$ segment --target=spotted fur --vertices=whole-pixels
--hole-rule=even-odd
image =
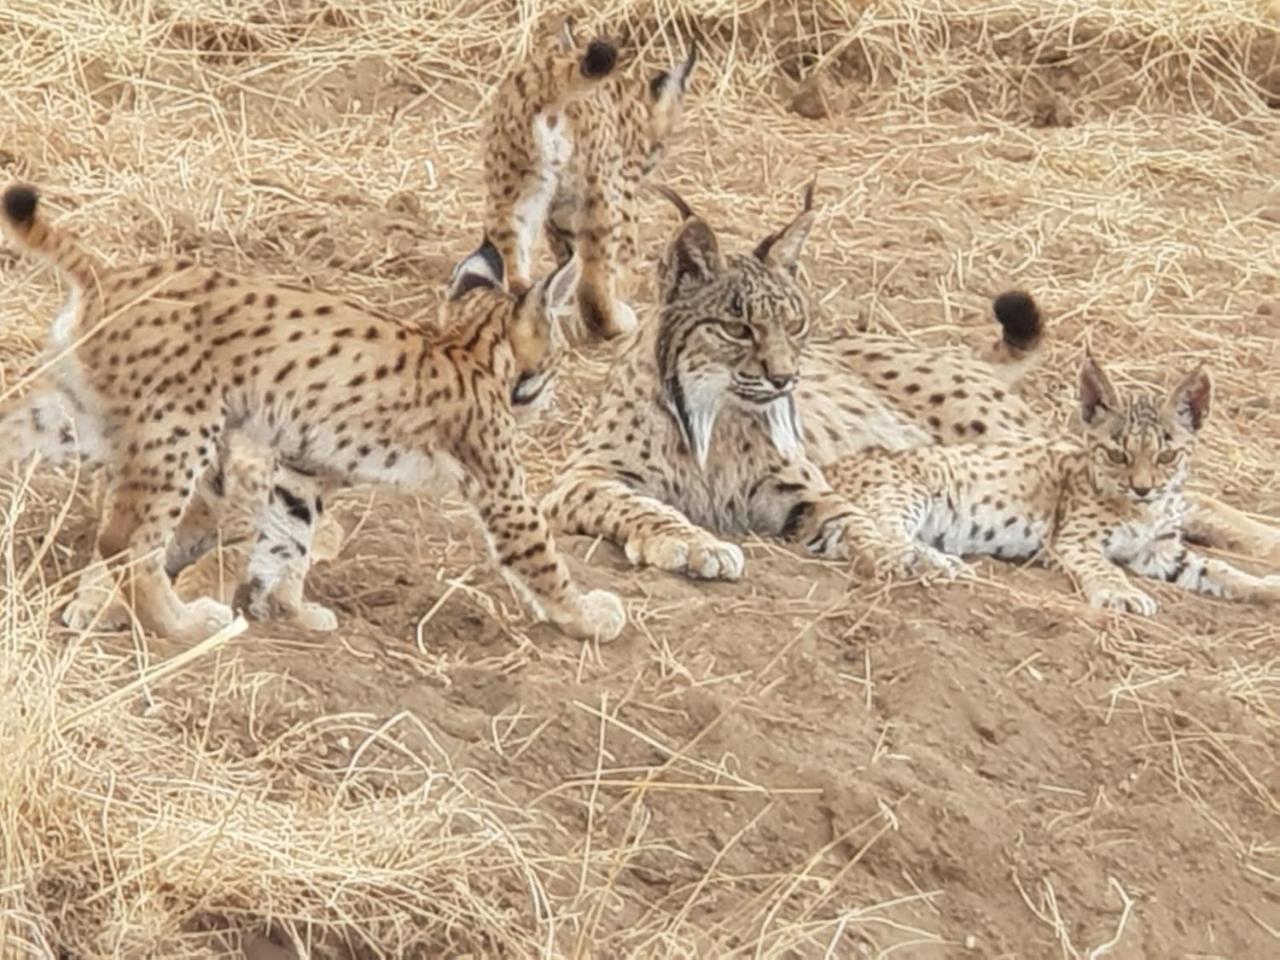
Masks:
[[[644,177],[655,167],[678,124],[683,100],[696,59],[693,47],[684,62],[651,78],[625,75],[614,69],[618,53],[610,43],[596,39],[580,54],[565,20],[557,40],[543,41],[533,55],[517,64],[496,90],[485,133],[486,234],[510,266],[514,287],[528,284],[536,237],[541,230],[560,264],[577,251],[583,266],[577,294],[580,322],[590,336],[613,338],[635,327],[634,313],[618,296],[622,279],[637,257],[637,192]]]
[[[81,595],[122,589],[145,628],[177,638],[200,639],[230,621],[228,606],[207,597],[183,603],[166,575],[189,561],[210,538],[197,519],[180,524],[197,489],[217,489],[229,432],[240,431],[271,448],[281,467],[269,506],[298,520],[299,478],[318,478],[324,487],[370,482],[420,490],[439,484],[459,488],[477,509],[503,572],[522,590],[531,606],[574,635],[613,637],[625,620],[618,597],[601,591],[583,595],[573,583],[536,504],[527,494],[524,469],[515,452],[515,408],[537,399],[550,373],[554,331],[547,311],[574,289],[578,265],[571,260],[551,278],[518,295],[507,292],[497,251],[485,247],[461,264],[453,279],[446,332],[436,335],[325,293],[226,273],[183,260],[106,271],[68,233],[49,227],[38,214],[35,191],[14,185],[3,194],[3,230],[18,248],[49,260],[71,284],[71,298],[55,320],[48,340],[49,367],[25,396],[0,406],[0,450],[8,461],[34,449],[61,463],[76,457],[107,464],[111,484],[97,547],[112,573],[97,563],[83,578]],[[309,561],[315,516],[277,564],[251,558],[249,567],[286,579]],[[73,602],[66,615],[76,627],[92,623],[102,607]],[[274,596],[278,583],[262,581],[256,588],[264,598]],[[262,549],[280,546],[273,536]]]
[[[843,454],[875,446],[899,448],[979,438],[1026,437],[1034,422],[1031,412],[1009,386],[1010,374],[963,351],[929,350],[892,337],[855,334],[826,339],[810,338],[810,309],[796,277],[798,261],[815,219],[811,184],[802,213],[747,254],[725,255],[712,228],[668,190],[684,221],[660,264],[661,315],[656,327],[640,330],[623,344],[590,427],[544,504],[552,521],[569,531],[604,537],[623,545],[630,560],[700,577],[737,578],[743,571],[742,549],[720,537],[754,533],[793,539],[818,556],[847,557],[843,523],[851,511],[846,499],[831,490],[819,467]],[[1037,313],[1034,333],[1023,324],[1015,338],[1028,352],[1039,338]]]
[[[256,619],[292,620],[309,630],[324,631],[336,629],[337,618],[331,610],[303,598],[304,579],[313,562],[333,559],[339,552],[344,534],[341,524],[325,508],[322,483],[316,477],[292,476],[286,486],[275,458],[240,435],[232,435],[224,453],[225,461],[217,488],[194,500],[180,524],[166,556],[166,566],[180,599],[188,603],[205,596],[244,609]],[[211,543],[193,542],[192,531],[215,538]],[[222,508],[201,516],[211,502]],[[305,555],[299,558],[298,546],[304,545]],[[270,594],[263,588],[273,584]]]
[[[1200,556],[1182,542],[1188,507],[1183,491],[1196,438],[1209,412],[1211,387],[1208,375],[1200,369],[1187,376],[1166,399],[1139,392],[1122,397],[1091,358],[1081,371],[1079,400],[1083,435],[866,453],[837,461],[826,470],[833,486],[852,501],[856,511],[847,524],[856,556],[888,575],[954,576],[967,570],[961,555],[987,555],[1010,560],[1052,561],[1068,571],[1093,606],[1151,615],[1156,612],[1156,600],[1128,582],[1120,567],[1203,594],[1253,602],[1280,602],[1280,576],[1256,577],[1219,560]]]

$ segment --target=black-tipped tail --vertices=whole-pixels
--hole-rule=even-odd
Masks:
[[[580,70],[583,76],[589,78],[602,78],[611,73],[616,65],[618,57],[617,48],[611,43],[602,39],[596,39],[590,43],[580,62]]]
[[[1035,347],[1043,335],[1044,329],[1043,321],[1039,308],[1031,295],[1023,291],[1014,290],[1003,293],[994,300],[993,307],[995,316],[1002,329],[1004,344],[1015,350],[1029,350]]]
[[[3,195],[3,211],[5,217],[12,226],[24,228],[28,227],[34,222],[38,205],[38,193],[32,186],[17,184],[7,188]]]

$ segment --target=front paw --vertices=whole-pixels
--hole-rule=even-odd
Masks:
[[[126,629],[131,621],[129,611],[119,599],[114,599],[109,580],[104,579],[101,583],[81,586],[62,612],[62,623],[73,630],[82,631],[93,629],[105,632],[113,632]]]
[[[336,614],[331,610],[319,604],[308,602],[304,602],[295,617],[298,624],[308,630],[316,632],[331,632],[337,629],[338,621]]]
[[[596,590],[588,592],[581,597],[576,622],[566,626],[566,631],[583,640],[612,641],[621,633],[627,621],[624,605],[618,596],[606,590]]]
[[[203,641],[229,625],[235,618],[232,608],[210,597],[202,597],[185,604],[182,612],[180,625],[171,639],[183,642],[196,643]]]
[[[1134,613],[1148,617],[1152,616],[1157,612],[1158,604],[1150,595],[1134,587],[1126,586],[1122,587],[1103,587],[1090,592],[1089,601],[1093,606],[1112,611],[1126,613]]]
[[[922,544],[914,544],[882,555],[874,561],[874,573],[877,578],[885,580],[902,579],[917,579],[926,584],[937,582],[947,582],[974,576],[974,567],[959,556],[952,555]]]
[[[649,565],[669,572],[682,573],[695,578],[733,580],[741,579],[745,563],[744,554],[738,545],[720,540],[700,529],[688,532],[664,532],[645,537],[634,538],[626,544],[626,554],[630,563]]]

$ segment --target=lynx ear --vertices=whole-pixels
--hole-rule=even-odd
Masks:
[[[685,61],[655,75],[650,80],[650,94],[655,102],[663,102],[681,98],[688,89],[689,80],[698,59],[699,51],[696,39],[691,39]]]
[[[813,205],[816,177],[807,186],[804,193],[802,212],[789,224],[781,230],[765,238],[755,249],[754,256],[771,268],[794,274],[797,268],[799,259],[810,233],[816,217]]]
[[[725,262],[713,230],[701,217],[697,216],[680,196],[665,186],[659,185],[655,189],[673,204],[684,220],[682,225],[665,252],[660,269],[660,277],[664,301],[669,301],[683,288],[703,285],[725,269]]]
[[[1198,367],[1193,372],[1186,376],[1172,392],[1165,405],[1166,414],[1174,419],[1191,432],[1198,432],[1210,413],[1212,386],[1211,379],[1207,371],[1202,367]]]
[[[573,32],[573,19],[566,14],[560,20],[555,31],[557,42],[562,53],[569,54],[574,52],[576,48]]]
[[[500,252],[490,241],[486,235],[478,248],[456,265],[451,276],[446,296],[448,301],[455,301],[478,286],[500,290],[505,288],[505,266]]]
[[[1115,413],[1119,407],[1117,395],[1108,378],[1091,355],[1087,355],[1080,373],[1079,386],[1079,397],[1081,418],[1084,424],[1091,425],[1095,423],[1102,412]]]
[[[545,305],[550,312],[567,306],[574,302],[581,271],[581,263],[576,253],[545,280]]]

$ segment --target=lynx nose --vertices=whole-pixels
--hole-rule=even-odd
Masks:
[[[1145,497],[1150,493],[1151,489],[1149,486],[1143,486],[1133,485],[1132,490],[1135,495],[1141,498]]]
[[[786,390],[793,385],[796,380],[796,374],[784,374],[780,375],[771,373],[765,377],[771,385],[780,392]]]

